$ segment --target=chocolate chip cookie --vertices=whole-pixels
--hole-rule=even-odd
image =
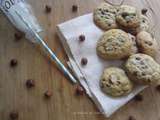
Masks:
[[[153,38],[151,34],[145,31],[141,31],[141,32],[137,34],[137,44],[139,48],[139,51],[145,54],[149,55],[153,57],[155,57],[158,51],[158,44],[155,38]]]
[[[148,17],[144,15],[141,15],[140,20],[140,26],[141,27],[137,28],[137,33],[141,31],[148,31],[149,30],[149,26],[150,26]]]
[[[100,80],[100,86],[103,92],[111,96],[116,97],[125,95],[131,92],[131,91],[133,87],[133,85],[131,81],[130,81],[125,73],[125,71],[119,68],[115,67],[109,67],[111,68],[106,68],[103,73]]]
[[[104,59],[111,59],[109,60],[121,59],[125,58],[131,55],[132,51],[132,41],[130,39],[128,34],[122,30],[118,29],[113,29],[106,31],[100,39],[97,44],[96,50],[97,48],[97,54]]]
[[[117,25],[115,15],[117,10],[116,7],[113,6],[107,3],[103,3],[95,9],[93,14],[93,18],[96,25],[100,28],[104,30],[108,30],[110,29],[117,28]]]
[[[124,27],[127,28],[135,28],[139,26],[140,26],[140,15],[137,9],[134,7],[127,5],[123,5],[118,8],[118,12],[116,16],[116,20],[119,25]]]
[[[139,32],[144,31],[149,31],[149,27],[150,29],[149,25],[150,26],[148,17],[147,17],[143,15],[141,15],[140,18],[140,26],[131,28],[127,28],[119,25],[119,27],[125,31],[134,35],[137,35]]]
[[[125,65],[126,71],[130,79],[136,82],[137,83],[142,84],[149,85],[157,83],[160,79],[160,65],[151,57],[145,54],[135,54],[131,56],[130,56]]]

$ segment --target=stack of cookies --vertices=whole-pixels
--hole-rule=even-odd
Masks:
[[[100,86],[103,92],[107,93],[109,95],[116,97],[125,95],[131,92],[135,84],[139,84],[148,85],[157,84],[160,79],[160,66],[154,59],[157,53],[158,49],[158,44],[153,35],[149,32],[150,27],[149,20],[146,16],[147,12],[146,8],[140,11],[134,7],[128,5],[114,6],[107,3],[103,3],[94,10],[93,18],[96,25],[100,28],[105,31],[101,37],[97,44],[97,52],[98,56],[105,60],[125,60],[125,64],[123,68],[114,67],[106,68],[103,73],[100,80]]]

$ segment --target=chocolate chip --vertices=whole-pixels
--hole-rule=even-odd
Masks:
[[[131,38],[133,42],[135,41],[135,37],[132,36]]]
[[[158,85],[157,87],[156,85],[156,89],[159,93],[160,91],[160,85]]]
[[[122,16],[124,19],[127,15],[128,17],[128,13],[124,12],[123,14],[122,12]]]
[[[14,37],[15,41],[19,41],[20,40],[24,37],[24,33],[23,33],[19,31],[20,32],[16,32],[14,35]]]
[[[103,11],[108,12],[109,12],[107,9]]]
[[[79,85],[76,86],[76,92],[75,90],[76,94],[77,95],[83,95],[84,93],[84,89]]]
[[[12,59],[10,62],[10,66],[12,67],[16,67],[18,63],[19,62],[15,59]]]
[[[112,80],[110,78],[109,80],[109,84],[113,84]]]
[[[126,22],[128,23],[131,22],[127,20]]]
[[[135,120],[137,119],[133,116],[129,116],[128,120]]]
[[[104,15],[106,13],[103,11],[101,11],[101,14]]]
[[[26,87],[29,88],[35,87],[35,81],[30,79],[26,81]]]
[[[72,8],[72,12],[77,12],[78,10],[78,6],[77,5],[73,5]]]
[[[53,94],[52,91],[48,90],[44,93],[45,98],[51,98]]]
[[[111,87],[111,85],[107,84],[104,85],[107,87]]]
[[[145,15],[147,13],[148,9],[144,8],[141,10],[141,13]]]
[[[151,83],[153,81],[149,78],[146,79],[148,83]]]
[[[12,111],[9,116],[11,120],[17,120],[19,116],[17,111]]]
[[[109,24],[108,22],[108,26],[111,26],[110,22]]]
[[[80,43],[81,42],[85,41],[85,35],[80,35],[79,38]]]
[[[136,60],[140,60],[141,58],[140,57],[136,57]]]
[[[51,13],[52,9],[49,5],[46,5],[45,8],[45,12],[47,13]]]
[[[117,81],[118,84],[121,84],[121,81]]]
[[[148,67],[149,66],[146,65],[142,66],[142,69],[148,69]]]
[[[143,96],[140,94],[139,94],[135,96],[134,99],[136,101],[143,101]]]
[[[143,71],[142,74],[142,76],[145,76],[146,75]]]
[[[86,66],[88,62],[87,58],[82,58],[81,61],[81,65],[85,66],[85,64]]]
[[[150,41],[146,41],[144,42],[150,46],[152,46],[154,44]]]
[[[137,70],[136,72],[135,70],[133,73],[134,76],[137,76],[138,74]]]
[[[143,23],[145,23],[145,20],[142,20]]]

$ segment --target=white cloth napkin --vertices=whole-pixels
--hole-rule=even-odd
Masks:
[[[117,98],[113,98],[107,95],[102,92],[99,86],[99,80],[102,73],[104,69],[105,68],[109,66],[121,66],[122,61],[105,61],[98,57],[96,53],[96,44],[100,37],[103,33],[94,23],[92,14],[86,14],[88,15],[81,16],[79,17],[66,22],[58,25],[57,28],[58,34],[67,54],[69,58],[69,62],[68,63],[70,67],[79,80],[83,87],[85,88],[86,92],[91,98],[95,103],[101,112],[107,117],[111,115],[122,106],[128,102],[130,100],[137,94],[145,88],[145,86],[135,86],[134,90],[129,95],[122,97]],[[81,59],[84,57],[88,59],[88,63],[86,66],[82,66],[81,63]],[[79,42],[79,35],[82,35],[81,34],[85,35],[86,39],[84,42]]]

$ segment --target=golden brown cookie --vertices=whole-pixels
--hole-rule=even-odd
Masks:
[[[138,33],[136,39],[137,37],[137,44],[139,48],[139,51],[142,53],[149,55],[153,57],[155,57],[158,51],[158,44],[155,38],[153,38],[151,34],[145,31],[140,31],[142,32]]]
[[[137,9],[134,7],[127,5],[123,5],[119,7],[118,12],[116,16],[116,20],[119,25],[124,27],[127,28],[135,28],[139,26],[140,26],[140,15]]]
[[[112,59],[112,60],[116,59],[120,59],[125,58],[131,55],[132,51],[132,42],[129,37],[129,35],[125,32],[119,29],[113,29],[109,30],[103,34],[103,35],[98,42],[97,45],[96,50],[97,48],[97,54],[104,59]]]
[[[137,83],[141,84],[145,84],[148,85],[157,83],[160,79],[160,65],[151,57],[145,54],[135,54],[131,56],[130,56],[125,65],[126,70],[129,77],[129,78]]]
[[[139,26],[135,28],[127,28],[119,25],[119,27],[125,31],[134,35],[137,35],[139,32],[144,31],[149,31],[149,27],[150,29],[149,25],[150,27],[149,20],[147,17],[148,16],[141,15],[140,18],[140,26]]]
[[[103,73],[100,80],[100,86],[103,92],[109,95],[114,97],[123,96],[131,92],[131,91],[133,87],[133,85],[131,81],[130,81],[125,73],[125,71],[119,68],[115,67],[109,67],[111,68],[106,68]]]
[[[116,22],[115,15],[117,10],[116,7],[113,6],[107,3],[103,3],[95,9],[93,14],[93,18],[96,25],[100,28],[104,30],[108,30],[110,29],[117,28],[117,24]]]

